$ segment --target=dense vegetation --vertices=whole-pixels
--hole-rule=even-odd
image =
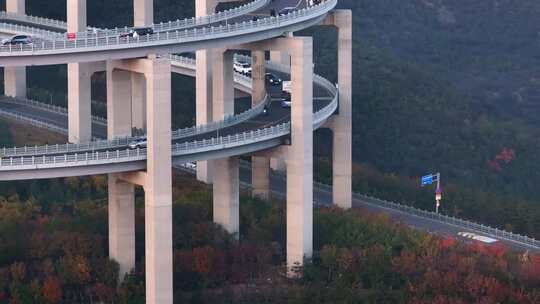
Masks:
[[[317,209],[314,216],[315,257],[304,270],[304,278],[297,280],[285,279],[283,266],[285,241],[284,212],[281,202],[261,202],[243,197],[241,201],[241,226],[240,241],[234,241],[211,221],[211,194],[207,187],[194,183],[190,176],[176,175],[174,181],[174,270],[175,302],[180,303],[465,303],[537,303],[540,299],[540,257],[510,253],[499,247],[460,244],[451,239],[442,239],[392,222],[386,216],[367,214],[364,210],[344,211],[329,209]],[[40,186],[14,189],[4,183],[0,198],[0,303],[144,303],[144,256],[144,211],[141,197],[137,196],[136,226],[137,269],[118,284],[117,264],[107,259],[107,224],[106,179],[100,176],[89,178],[69,178],[42,182]]]

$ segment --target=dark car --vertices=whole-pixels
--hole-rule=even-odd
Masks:
[[[294,11],[297,8],[291,7],[288,7],[284,8],[279,11],[279,15],[286,15]]]
[[[278,78],[278,77],[271,73],[267,73],[265,74],[266,82],[269,83],[269,84],[274,86],[281,85],[282,83],[282,79]]]
[[[282,91],[281,98],[281,107],[284,108],[290,108],[292,104],[292,102],[291,93],[290,93],[286,91]]]
[[[149,27],[142,27],[140,28],[134,28],[129,30],[129,32],[121,34],[120,37],[136,37],[150,35],[154,33],[153,29]]]
[[[33,41],[31,36],[27,35],[17,35],[7,39],[3,40],[2,43],[4,45],[23,45],[32,44]]]

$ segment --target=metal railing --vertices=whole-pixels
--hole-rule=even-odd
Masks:
[[[0,159],[0,171],[13,170],[42,168],[43,167],[58,167],[81,166],[99,164],[126,162],[141,160],[145,159],[147,150],[145,148],[136,150],[126,149],[111,151],[100,151],[48,156],[49,155],[37,156],[8,157]],[[289,122],[261,129],[253,130],[232,135],[216,137],[188,142],[174,144],[171,150],[172,156],[177,156],[226,149],[259,142],[281,137],[290,133],[290,122]],[[338,100],[337,95],[333,101],[319,112],[323,111],[328,107],[334,107]]]
[[[46,39],[51,40],[61,39],[65,36],[63,33],[59,33],[50,31],[29,26],[13,24],[5,23],[0,23],[0,30],[4,32],[15,34],[26,34]],[[3,48],[7,48],[4,45]],[[35,44],[30,44],[33,45]],[[30,45],[25,45],[28,46]]]
[[[255,0],[243,5],[209,15],[200,17],[194,17],[182,19],[178,19],[174,21],[156,23],[148,26],[153,28],[155,32],[159,32],[183,29],[188,27],[199,26],[219,22],[253,12],[267,5],[271,0]],[[67,23],[64,21],[51,19],[47,18],[6,12],[7,11],[0,11],[0,19],[11,20],[50,27],[65,31],[67,30]],[[127,32],[134,27],[129,27],[110,29],[101,29],[93,27],[88,27],[88,31],[79,33],[75,36],[82,37],[97,35],[116,35]]]
[[[24,98],[16,97],[18,98],[2,98],[2,102],[17,104],[23,104],[35,108],[49,112],[64,115],[68,115],[68,110],[67,108],[55,105]],[[107,120],[106,118],[92,115],[92,121],[97,124],[104,126],[106,126]]]
[[[45,129],[58,133],[65,135],[68,135],[68,130],[66,129],[53,124],[48,123],[35,119],[19,114],[8,111],[7,111],[0,109],[0,116],[10,119],[21,121],[36,127]]]
[[[20,52],[24,56],[29,52],[35,54],[69,50],[70,52],[85,51],[107,50],[111,48],[148,47],[162,45],[184,43],[197,41],[210,40],[252,33],[267,29],[272,29],[297,24],[304,21],[307,21],[326,13],[337,4],[337,0],[327,0],[318,5],[313,6],[295,11],[285,15],[267,17],[259,19],[255,21],[251,20],[246,22],[190,29],[170,31],[164,33],[158,32],[151,35],[141,36],[135,38],[131,37],[119,37],[118,35],[102,37],[90,37],[79,39],[70,40],[62,39],[56,39],[52,41],[43,41],[29,45],[10,45],[0,47],[0,56],[9,56],[16,55]]]
[[[465,229],[483,233],[496,238],[517,243],[531,248],[540,249],[540,241],[533,238],[480,224],[471,221],[460,219],[455,217],[420,209],[406,205],[384,200],[358,193],[353,193],[353,198],[361,201],[366,204],[378,207],[397,211],[422,218],[427,219]],[[331,193],[332,191],[332,186],[316,182],[314,183],[318,188]]]
[[[0,156],[19,156],[37,154],[64,153],[82,151],[119,148],[126,146],[137,137],[124,137],[111,140],[101,140],[97,139],[89,143],[49,145],[16,147],[0,149]],[[210,132],[237,124],[250,119],[260,114],[263,110],[265,105],[269,103],[270,99],[267,94],[264,99],[255,106],[239,114],[227,116],[222,120],[202,125],[178,129],[172,131],[172,139],[177,140],[186,137],[193,136]],[[8,102],[24,104],[28,105],[63,115],[67,115],[67,109],[63,107],[43,103],[27,99],[22,99],[6,98],[2,101]],[[172,55],[170,59],[184,63],[190,68],[195,69],[194,59]],[[247,86],[251,86],[251,78],[236,73],[235,77],[235,81],[242,82]],[[106,118],[92,116],[94,122],[106,126]],[[67,131],[61,133],[67,133]]]

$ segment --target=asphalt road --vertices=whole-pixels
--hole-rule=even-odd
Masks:
[[[413,228],[425,231],[445,237],[451,237],[464,242],[471,242],[471,240],[458,236],[458,232],[469,232],[493,238],[493,236],[463,227],[458,227],[431,219],[417,216],[404,212],[383,207],[367,200],[353,199],[352,203],[354,208],[361,208],[371,213],[383,213],[389,215],[392,219],[403,223]],[[278,198],[285,198],[286,188],[286,179],[283,174],[272,172],[270,184],[272,194]],[[330,206],[332,203],[332,194],[329,192],[314,185],[314,192],[313,197],[315,203],[324,206]],[[521,252],[528,251],[532,253],[540,253],[540,249],[532,249],[519,243],[498,239],[497,244],[501,244],[511,250]],[[251,169],[243,165],[240,170],[240,178],[243,183],[251,184]]]

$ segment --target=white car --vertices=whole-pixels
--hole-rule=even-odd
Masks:
[[[234,64],[234,71],[241,74],[246,75],[250,75],[252,70],[251,65],[248,63],[235,61]]]
[[[128,144],[128,147],[131,149],[146,148],[147,146],[147,141],[146,137],[142,138],[136,139],[132,141]]]

